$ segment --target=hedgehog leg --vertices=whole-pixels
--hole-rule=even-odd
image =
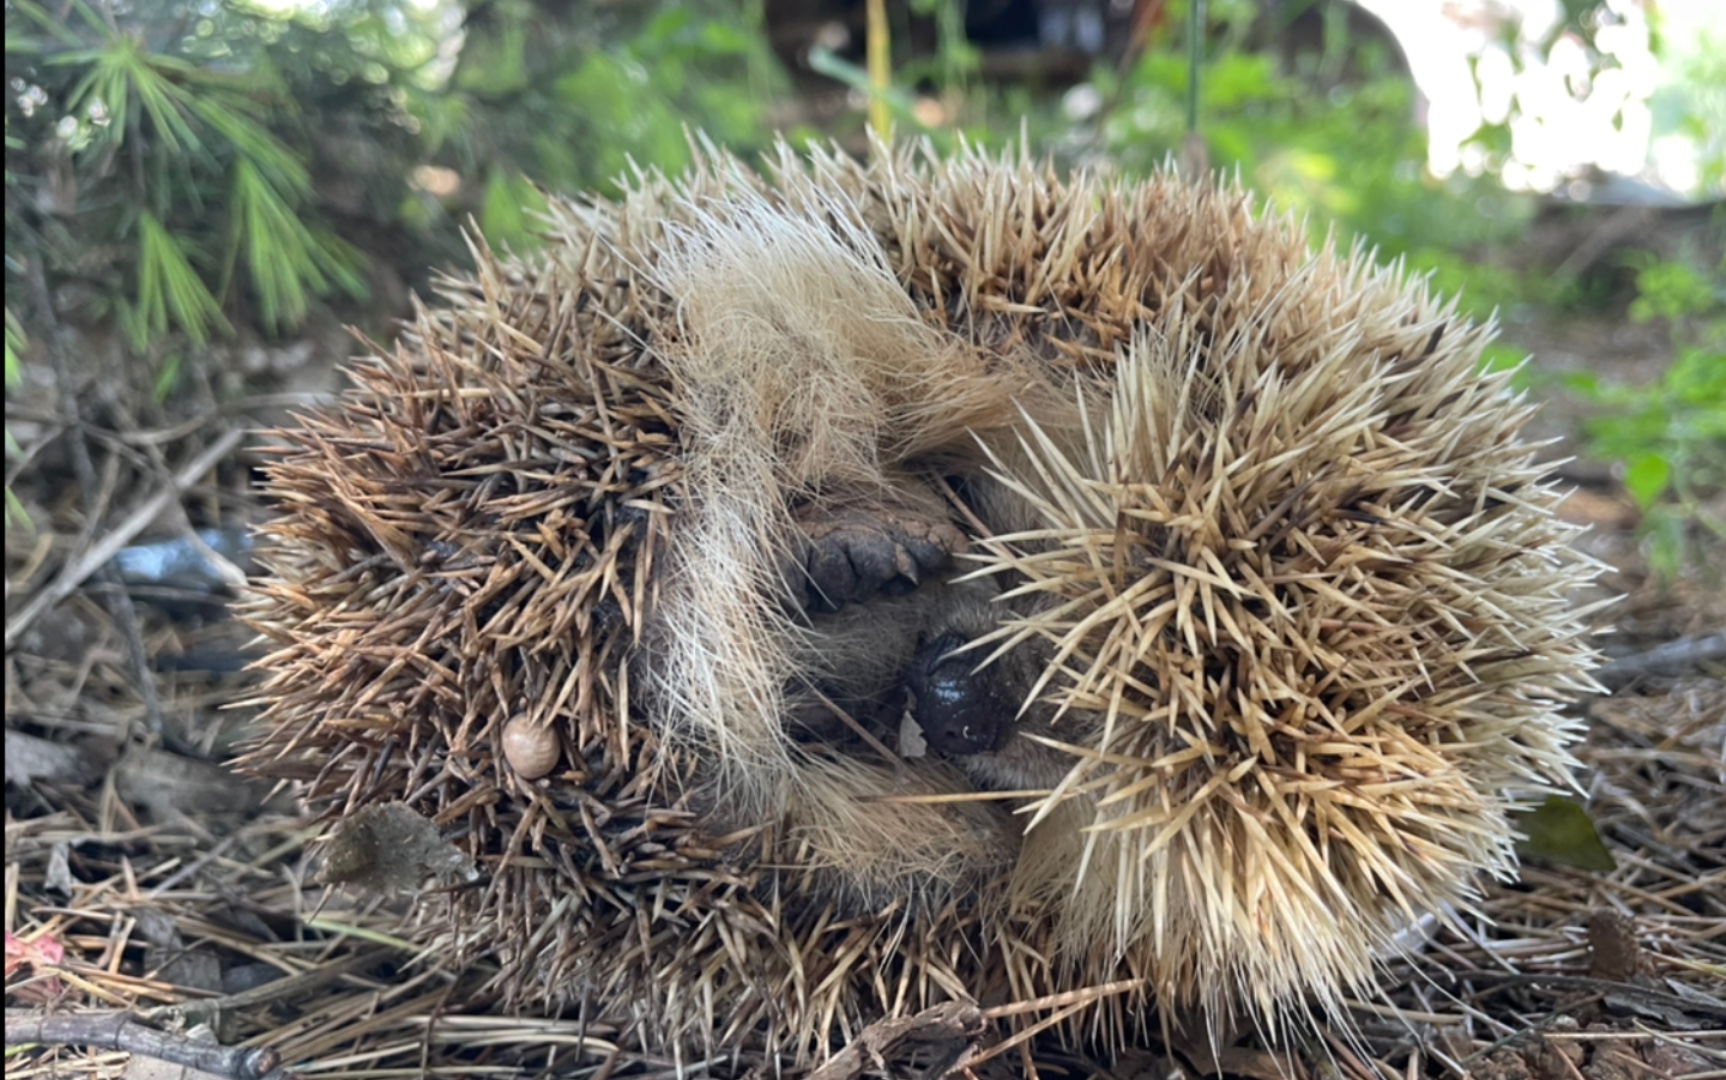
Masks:
[[[918,507],[818,503],[796,508],[792,517],[798,531],[785,576],[791,589],[793,603],[810,614],[835,612],[848,605],[864,602],[877,595],[898,596],[915,590],[925,578],[946,566],[952,553],[964,547],[964,537],[943,515]]]

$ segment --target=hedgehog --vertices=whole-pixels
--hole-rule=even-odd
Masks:
[[[539,251],[503,258],[476,241],[473,273],[447,278],[390,349],[373,345],[342,401],[281,430],[265,486],[275,509],[246,616],[268,641],[250,769],[294,782],[332,820],[400,803],[432,822],[472,864],[478,879],[417,905],[411,930],[430,952],[496,961],[495,989],[519,1005],[584,1003],[657,1052],[751,1050],[809,1066],[869,1023],[947,1000],[1024,1003],[1069,994],[1057,1032],[1118,1051],[1157,1013],[1276,1030],[1367,993],[1412,921],[1468,917],[1484,877],[1514,874],[1515,807],[1571,783],[1569,700],[1591,688],[1590,612],[1569,599],[1596,571],[1553,510],[1560,497],[1520,430],[1532,409],[1480,361],[1491,333],[1403,272],[1259,208],[1236,183],[1060,173],[1019,153],[878,146],[871,161],[780,144],[757,171],[705,143],[684,177],[637,172],[619,199],[553,199]]]

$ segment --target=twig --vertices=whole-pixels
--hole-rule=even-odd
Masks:
[[[1503,987],[1519,987],[1542,988],[1619,996],[1687,1014],[1701,1015],[1714,1019],[1726,1019],[1726,1010],[1714,1003],[1694,1000],[1675,994],[1626,982],[1592,977],[1549,974],[1506,973],[1489,971],[1454,972],[1458,980],[1475,980]]]
[[[284,998],[304,995],[369,967],[375,967],[388,950],[354,952],[344,958],[324,962],[309,970],[270,981],[249,990],[219,997],[155,1006],[139,1010],[133,1014],[138,1020],[153,1021],[185,1016],[193,1010],[205,1015],[220,1011],[230,1012],[276,1002]]]
[[[1088,1004],[1108,996],[1132,991],[1146,986],[1149,980],[1139,978],[1111,982],[1044,996],[1040,998],[991,1007],[982,1011],[982,1017],[993,1020],[1030,1012],[1038,1012],[1078,1003]]]
[[[141,1055],[234,1080],[286,1080],[291,1075],[281,1068],[278,1053],[267,1047],[226,1047],[198,1042],[145,1027],[130,1012],[112,1011],[43,1016],[28,1010],[6,1010],[5,1043],[8,1047],[37,1044],[54,1046],[75,1045]]]
[[[966,1058],[987,1029],[987,1023],[976,1006],[961,1002],[944,1002],[913,1016],[878,1021],[865,1028],[843,1049],[810,1075],[809,1080],[856,1080],[866,1072],[881,1068],[889,1059],[905,1052],[911,1044],[929,1044],[936,1050],[937,1060],[923,1075],[933,1078],[943,1077],[966,1063]]]
[[[87,521],[93,530],[104,512],[97,494],[96,474],[82,428],[76,389],[42,268],[41,254],[28,260],[28,274],[33,300],[46,331],[45,338],[54,369],[61,408],[69,424],[67,432],[74,471],[79,484]],[[109,612],[122,631],[128,658],[144,706],[150,733],[159,734],[163,728],[161,706],[132,600],[120,581],[117,570],[105,563],[95,573],[97,580],[112,587],[105,598]]]
[[[5,634],[5,646],[9,651],[21,635],[44,613],[74,591],[116,555],[159,515],[171,499],[176,498],[231,452],[244,438],[244,431],[234,430],[223,434],[175,476],[171,485],[155,493],[98,543],[92,545],[77,562],[66,567],[54,583],[41,591],[18,615],[8,622]]]
[[[228,836],[193,861],[185,865],[162,882],[151,889],[147,895],[153,900],[204,869],[209,864],[220,857],[240,839],[240,834],[236,833]]]
[[[1692,666],[1711,661],[1726,660],[1726,631],[1703,636],[1680,638],[1646,651],[1610,661],[1595,672],[1595,678],[1609,686],[1620,686],[1644,674],[1674,674]]]

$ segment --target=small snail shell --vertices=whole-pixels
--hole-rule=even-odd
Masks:
[[[503,755],[514,772],[524,780],[534,780],[547,776],[556,766],[562,752],[556,732],[549,725],[536,722],[526,713],[518,713],[506,723],[502,735]]]

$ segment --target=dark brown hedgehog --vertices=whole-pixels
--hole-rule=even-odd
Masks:
[[[753,1048],[813,1061],[868,1022],[947,999],[1010,1001],[1124,982],[1066,1017],[1069,1033],[1120,1045],[1152,1007],[1272,1025],[1364,992],[1409,921],[1469,911],[1481,875],[1512,873],[1514,801],[1568,784],[1566,700],[1588,687],[1587,615],[1566,598],[1594,573],[1551,512],[1557,498],[1518,431],[1530,410],[1478,365],[1489,332],[1360,251],[1338,255],[1229,187],[1060,177],[1023,159],[882,152],[874,164],[781,148],[763,178],[712,150],[680,181],[644,175],[620,202],[556,202],[544,253],[505,261],[485,251],[389,353],[378,349],[341,405],[303,421],[270,472],[272,556],[249,613],[272,643],[254,769],[296,780],[332,818],[399,801],[430,820],[474,862],[480,881],[422,907],[416,929],[428,948],[498,959],[502,986],[517,1001],[586,999],[654,1048]]]

